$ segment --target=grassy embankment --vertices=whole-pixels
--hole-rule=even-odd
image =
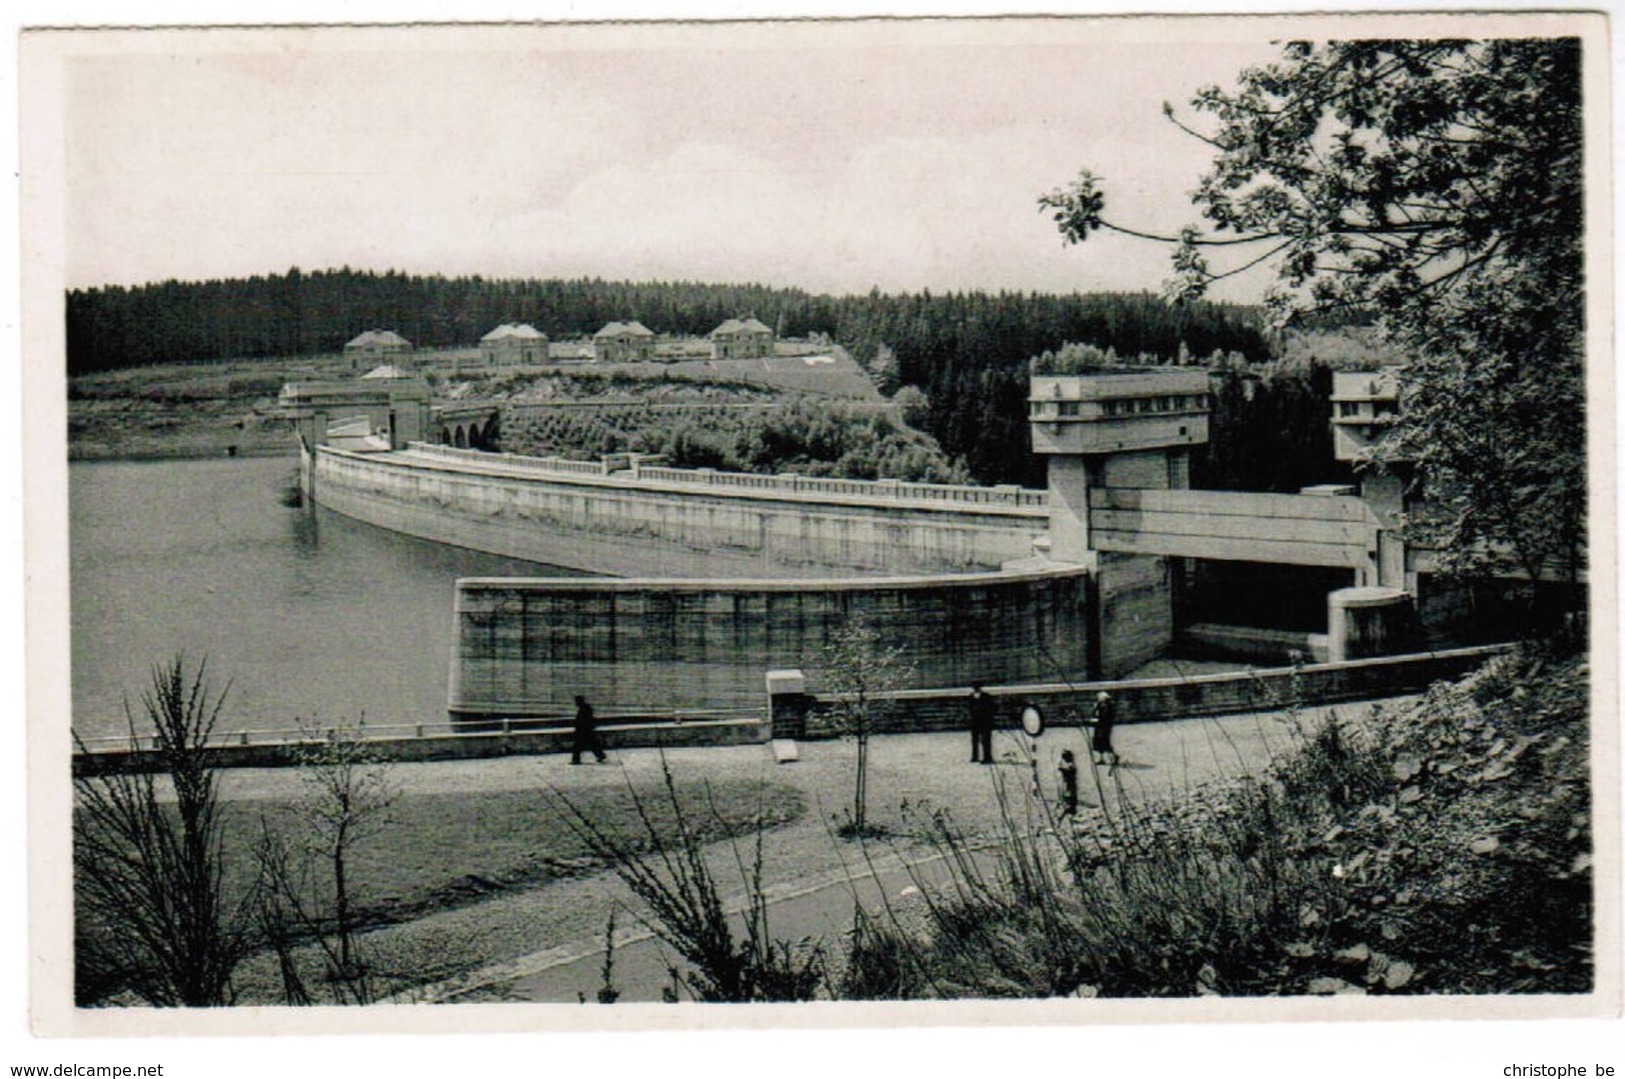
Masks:
[[[397,924],[497,896],[602,872],[608,866],[560,819],[557,799],[547,790],[400,794],[392,801],[381,833],[355,848],[347,869],[357,928],[365,930]],[[800,792],[776,783],[725,780],[681,784],[677,792],[691,838],[700,844],[782,826],[801,818],[806,808]],[[296,847],[309,830],[295,800],[228,802],[227,890],[237,903],[250,894],[256,875],[254,852],[262,821]],[[571,793],[571,801],[638,846],[652,842],[633,801],[641,800],[661,842],[675,843],[677,820],[662,792],[603,786]],[[383,992],[393,992],[501,957],[500,942],[444,941],[417,954],[373,956]],[[77,993],[82,1004],[117,996],[117,973],[94,968],[95,928],[81,925]],[[237,987],[241,1003],[280,1003],[273,964],[248,961],[239,973]],[[320,888],[330,887],[319,869],[312,881]],[[314,964],[319,959],[313,947],[305,957]]]

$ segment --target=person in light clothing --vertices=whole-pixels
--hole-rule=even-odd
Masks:
[[[1091,741],[1091,748],[1095,764],[1109,764],[1114,767],[1118,764],[1118,756],[1112,745],[1112,735],[1115,722],[1115,702],[1109,693],[1102,691],[1097,694],[1093,710],[1093,731]]]

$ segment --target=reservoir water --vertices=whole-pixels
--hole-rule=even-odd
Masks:
[[[282,499],[297,470],[292,457],[71,464],[69,478],[73,725],[86,738],[117,736],[125,732],[123,698],[137,702],[153,666],[181,652],[193,660],[206,657],[212,682],[232,685],[217,730],[294,728],[298,721],[444,725],[453,624],[454,581],[461,575],[581,576],[576,572],[414,540],[316,508],[286,506]]]

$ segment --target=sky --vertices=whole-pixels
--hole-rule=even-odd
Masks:
[[[1034,290],[1157,289],[1169,269],[1165,246],[1111,235],[1066,248],[1036,199],[1088,167],[1107,180],[1108,216],[1139,227],[1171,231],[1197,218],[1188,198],[1212,151],[1162,117],[1163,101],[1184,105],[1203,84],[1229,85],[1242,67],[1274,57],[1268,24],[1159,24],[1081,20],[957,23],[920,22],[641,27],[446,27],[52,35],[70,53],[61,69],[63,272],[70,288],[348,267],[452,275],[756,282],[834,293],[967,288]],[[1256,300],[1262,285],[1257,274],[1232,293]]]

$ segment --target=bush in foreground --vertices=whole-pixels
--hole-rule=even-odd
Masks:
[[[974,845],[941,813],[931,822],[931,844],[949,870],[950,884],[930,888],[919,870],[920,894],[910,909],[860,915],[839,986],[858,997],[1160,996],[1407,993],[1584,992],[1592,985],[1592,888],[1585,662],[1524,653],[1502,657],[1460,684],[1435,686],[1417,705],[1390,715],[1377,708],[1361,723],[1328,718],[1260,776],[1203,787],[1175,803],[1135,805],[1125,798],[1074,827],[1025,793],[1000,790],[1004,832],[992,847]]]

